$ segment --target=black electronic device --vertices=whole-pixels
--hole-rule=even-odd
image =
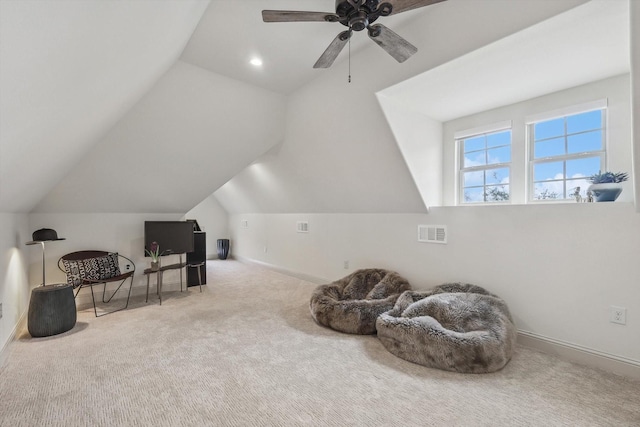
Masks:
[[[186,221],[192,223],[193,225],[193,231],[196,232],[202,231],[197,221],[198,220],[192,219],[186,219]]]
[[[194,236],[194,250],[187,254],[187,264],[192,266],[195,265],[198,267],[187,268],[187,286],[195,286],[200,284],[200,278],[202,281],[202,285],[206,284],[206,232],[197,231],[193,232]],[[198,268],[200,271],[200,276],[198,276]]]
[[[159,246],[159,250],[162,255],[179,254],[193,252],[194,248],[194,227],[192,222],[180,221],[145,221],[144,225],[145,229],[145,257],[150,255],[146,252],[150,249],[152,242],[156,242]]]

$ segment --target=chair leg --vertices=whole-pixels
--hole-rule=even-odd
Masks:
[[[96,303],[95,300],[94,295],[93,286],[90,286],[92,296],[92,300],[94,308],[94,312],[96,317],[99,317],[97,313]]]
[[[198,271],[199,284],[200,292],[202,292],[202,285],[201,270],[201,266],[199,266],[197,267]]]
[[[130,278],[131,279],[130,284],[130,288],[128,294],[127,301],[125,306],[124,309],[128,308],[129,301],[133,283],[133,275],[131,275]]]
[[[163,273],[159,271],[158,273],[157,280],[157,285],[158,293],[160,301],[160,305],[162,305],[162,295],[163,277]]]
[[[124,307],[118,308],[118,309],[106,312],[100,315],[97,314],[97,311],[94,294],[93,287],[91,285],[92,299],[94,306],[94,312],[96,317],[99,317],[117,312],[123,310],[127,309],[130,299],[130,295],[132,290],[133,280],[133,274],[129,278],[131,279],[127,299]],[[103,291],[103,303],[109,303],[121,287],[126,282],[127,278],[126,278],[120,282],[120,284],[108,299],[105,300],[107,282],[103,282],[104,286]]]
[[[106,292],[106,286],[108,282],[104,282],[103,295],[103,300],[102,298],[103,303],[109,303],[122,286],[126,280],[126,278],[123,280],[122,280],[118,286],[113,292],[109,298],[105,300]]]

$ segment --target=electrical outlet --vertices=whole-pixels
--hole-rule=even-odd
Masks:
[[[610,322],[619,324],[626,325],[626,308],[614,306],[610,306]]]
[[[344,261],[343,265],[344,269],[349,269],[349,261],[347,260],[348,261]]]

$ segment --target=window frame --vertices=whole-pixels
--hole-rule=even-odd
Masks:
[[[567,178],[567,161],[588,158],[599,157],[600,163],[600,170],[606,170],[606,166],[608,143],[608,103],[606,98],[592,102],[574,105],[568,107],[534,115],[525,118],[525,125],[526,153],[527,157],[526,168],[527,183],[526,188],[526,203],[569,203],[574,201],[569,194],[563,194],[561,198],[543,199],[535,199],[535,188],[534,171],[536,165],[555,162],[563,162],[563,180],[549,180],[555,182],[562,182],[564,191],[568,193],[567,182],[572,180]],[[563,118],[564,120],[564,133],[556,138],[564,138],[565,154],[535,158],[535,135],[534,128],[536,124]],[[566,153],[568,145],[568,137],[600,130],[602,139],[601,149],[570,154]],[[567,118],[573,116],[600,110],[601,116],[601,128],[569,134],[567,130]],[[587,193],[584,188],[581,193]]]
[[[507,120],[466,130],[455,132],[454,136],[456,147],[456,177],[457,185],[456,204],[462,206],[477,206],[503,204],[511,204],[512,200],[512,195],[511,168],[513,161],[513,137],[512,120]],[[495,169],[504,169],[505,167],[508,171],[509,181],[509,199],[497,201],[486,201],[486,191],[483,192],[485,200],[478,202],[468,202],[464,200],[465,189],[464,184],[464,174],[469,172],[484,171]],[[470,139],[481,136],[486,137],[490,135],[499,133],[509,131],[509,144],[490,148],[496,148],[509,146],[510,152],[510,161],[506,162],[487,164],[468,167],[464,168],[464,141]],[[485,191],[487,187],[486,175],[482,187]],[[489,148],[485,145],[485,149],[477,151],[483,151],[487,154]]]

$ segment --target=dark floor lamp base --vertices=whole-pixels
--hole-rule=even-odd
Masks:
[[[52,285],[37,287],[32,290],[28,314],[28,330],[32,337],[44,337],[59,334],[68,331],[76,325],[77,315],[75,301],[72,287],[66,284]]]

